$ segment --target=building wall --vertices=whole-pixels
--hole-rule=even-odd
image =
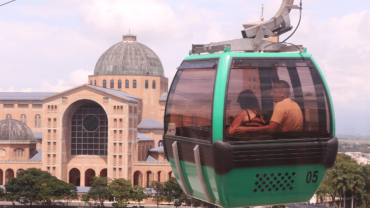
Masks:
[[[26,123],[28,127],[33,131],[31,132],[41,132],[43,123],[41,121],[40,127],[36,126],[35,125],[35,117],[36,115],[40,115],[42,121],[43,110],[42,105],[42,101],[4,101],[0,100],[0,120],[4,120],[8,114],[11,115],[12,119],[19,120],[21,120],[21,115],[25,115],[26,117]]]
[[[133,139],[136,135],[137,117],[133,109],[138,107],[137,103],[131,102],[114,96],[110,96],[98,90],[85,87],[72,90],[67,93],[55,96],[45,100],[44,108],[45,110],[45,120],[47,121],[56,119],[56,125],[49,125],[44,128],[44,134],[43,149],[47,150],[49,143],[56,144],[55,151],[44,151],[43,154],[43,161],[48,161],[48,157],[57,158],[50,164],[43,162],[43,169],[56,168],[56,176],[64,181],[68,181],[69,171],[76,167],[80,170],[81,178],[81,185],[84,187],[85,171],[89,169],[93,169],[97,175],[103,169],[108,168],[108,178],[116,178],[118,174],[128,179],[131,175],[133,157],[132,159],[133,146],[132,148]],[[71,145],[70,134],[71,136],[71,119],[76,109],[87,102],[97,102],[105,111],[108,118],[108,155],[71,155],[70,149]],[[53,105],[57,106],[58,111],[52,112],[48,110],[48,105]],[[119,107],[119,111],[116,109]]]
[[[164,103],[158,101],[163,93],[167,92],[168,82],[167,78],[149,76],[114,76],[116,89],[117,88],[117,79],[122,77],[122,90],[132,95],[142,98],[142,102],[131,102],[126,100],[86,86],[76,88],[49,97],[41,101],[0,101],[0,120],[5,119],[7,114],[11,115],[13,119],[19,120],[23,113],[26,117],[26,123],[33,132],[43,132],[43,139],[37,139],[37,143],[33,144],[34,149],[43,149],[42,161],[32,161],[27,157],[22,157],[20,161],[12,161],[12,148],[24,148],[19,143],[13,147],[6,147],[6,156],[0,158],[0,183],[4,184],[6,180],[6,171],[12,169],[15,177],[18,169],[40,168],[65,181],[70,183],[70,173],[73,168],[79,171],[80,185],[85,186],[87,180],[91,180],[91,174],[97,176],[106,170],[108,178],[125,178],[132,181],[136,170],[145,173],[152,171],[154,179],[158,178],[158,171],[162,171],[160,181],[168,180],[168,173],[172,171],[168,162],[159,154],[153,153],[154,157],[163,162],[149,163],[145,161],[149,149],[158,147],[158,141],[162,139],[163,130],[150,130],[143,134],[155,140],[143,145],[148,146],[139,162],[139,157],[144,151],[138,151],[139,144],[137,140],[137,126],[140,121],[147,118],[153,118],[163,123]],[[84,155],[72,156],[70,152],[71,118],[75,110],[85,102],[97,102],[106,111],[108,119],[108,156]],[[90,76],[88,80],[95,78],[99,84],[106,78],[108,87],[110,78],[102,76]],[[125,78],[130,79],[130,89],[125,88]],[[137,79],[137,89],[132,89],[132,79]],[[35,115],[40,115],[40,128],[36,123]],[[156,80],[156,88],[152,89],[152,80]],[[145,80],[148,80],[149,89],[145,89]],[[116,107],[122,107],[122,111],[118,111]],[[29,151],[23,154],[29,156]],[[122,130],[122,136],[118,133]]]
[[[163,93],[168,93],[168,79],[165,77],[156,76],[134,75],[92,75],[88,77],[88,84],[95,85],[96,80],[96,86],[103,87],[103,80],[106,80],[106,87],[110,89],[120,90],[143,99],[142,104],[142,112],[139,112],[140,121],[148,118],[152,118],[161,122],[163,122],[163,115],[164,111],[161,111],[161,107],[159,103],[159,99]],[[112,79],[114,82],[114,88],[110,88],[110,82]],[[118,88],[118,80],[121,80],[122,85],[121,89]],[[125,83],[127,79],[129,82],[129,88],[125,88]],[[136,80],[137,83],[136,88],[133,88],[133,80]],[[157,84],[154,90],[152,84],[154,80]],[[145,88],[145,83],[146,79],[148,82],[148,89]]]

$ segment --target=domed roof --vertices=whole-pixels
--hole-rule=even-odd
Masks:
[[[129,34],[124,36],[123,37],[123,41],[116,44],[111,47],[105,52],[101,56],[98,60],[94,72],[95,75],[104,75],[108,74],[117,75],[143,75],[164,76],[164,72],[162,64],[159,58],[155,53],[155,52],[148,47],[136,41],[136,36]]]
[[[18,140],[16,141],[23,140],[35,140],[32,132],[30,128],[25,124],[20,121],[11,119],[6,119],[1,121],[0,122],[0,141],[11,141]]]

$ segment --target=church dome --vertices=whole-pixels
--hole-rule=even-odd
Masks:
[[[94,71],[94,75],[143,75],[164,76],[164,70],[161,62],[159,58],[153,50],[146,46],[136,41],[136,36],[129,34],[123,36],[123,41],[118,43],[114,45],[104,52],[98,60]]]
[[[32,132],[30,128],[25,124],[20,121],[11,119],[6,119],[1,121],[0,122],[0,141],[12,141],[16,140],[18,141],[23,140],[21,141],[28,140],[35,140]]]

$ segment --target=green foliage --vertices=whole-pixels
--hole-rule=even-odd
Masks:
[[[32,168],[18,172],[17,178],[10,179],[6,184],[5,187],[7,191],[6,197],[12,200],[15,200],[23,204],[29,203],[32,207],[32,203],[36,203],[44,200],[47,196],[43,195],[46,193],[40,191],[45,188],[40,184],[40,181],[43,181],[52,177],[50,173],[39,169]]]
[[[152,181],[151,184],[151,194],[153,198],[154,202],[155,200],[158,208],[160,202],[164,201],[165,198],[164,185],[163,183],[156,181]]]
[[[51,178],[47,178],[40,181],[36,184],[37,187],[41,187],[39,192],[38,193],[38,200],[44,204],[50,205],[52,201],[57,200],[68,200],[77,199],[77,189],[73,184],[67,183],[56,178],[56,177],[52,176]]]
[[[140,203],[142,200],[147,198],[147,195],[144,193],[145,189],[145,188],[135,185],[132,189],[131,195],[131,199],[138,202],[140,207]]]
[[[49,205],[55,200],[68,200],[77,198],[77,191],[76,187],[72,184],[67,183],[58,179],[50,174],[49,172],[34,168],[29,168],[31,169],[24,170],[18,173],[17,178],[10,179],[5,186],[7,192],[5,197],[10,199],[15,200],[23,204],[28,204],[29,202],[32,207],[32,203],[41,203]]]
[[[335,196],[339,195],[342,200],[343,197],[343,203],[347,203],[345,199],[350,198],[352,207],[356,204],[358,206],[365,205],[366,208],[370,203],[370,197],[369,193],[370,189],[370,167],[358,165],[356,161],[349,156],[342,154],[338,154],[335,165],[332,169],[328,170],[324,179],[320,186],[316,192],[318,199],[322,203],[326,196],[330,196],[334,207]],[[342,205],[340,201],[339,207]]]
[[[83,201],[87,203],[90,203],[90,199],[94,200],[94,204],[97,205],[104,207],[104,201],[110,198],[111,194],[110,190],[108,187],[108,181],[106,177],[102,177],[100,176],[98,177],[94,177],[92,181],[91,187],[88,193],[84,196],[83,197]]]
[[[121,178],[120,179],[116,179],[111,182],[108,187],[110,192],[115,199],[116,202],[112,204],[114,208],[115,207],[117,208],[120,207],[126,207],[128,204],[131,197],[132,189],[131,182],[125,179]]]
[[[0,186],[0,198],[4,196],[4,191]]]
[[[172,177],[167,181],[164,184],[165,188],[164,189],[164,200],[168,202],[176,201],[177,204],[181,204],[186,198],[187,197],[178,183],[176,179]]]
[[[276,205],[272,206],[272,208],[285,208],[287,206],[283,205]]]

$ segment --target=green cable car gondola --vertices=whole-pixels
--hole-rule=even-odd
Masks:
[[[268,33],[269,27],[276,28],[276,26],[269,26],[267,20],[255,33],[254,38],[249,38],[251,33],[249,29],[243,31],[244,39],[220,42],[209,45],[194,45],[192,50],[179,67],[171,86],[168,96],[165,115],[164,147],[174,173],[185,193],[190,196],[224,207],[240,207],[291,203],[308,201],[318,188],[327,170],[334,165],[339,142],[335,136],[335,123],[332,102],[327,84],[317,64],[307,50],[297,46],[299,53],[282,53],[293,49],[282,43],[272,43],[258,38],[261,28]],[[278,22],[280,15],[292,9],[293,0],[285,0],[275,19],[275,24],[281,25],[280,32],[290,26]],[[269,53],[255,53],[263,50]]]

